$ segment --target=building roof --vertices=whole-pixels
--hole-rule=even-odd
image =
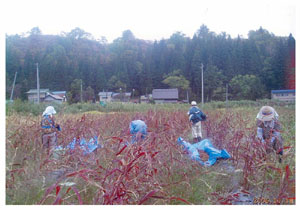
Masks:
[[[98,95],[101,96],[110,96],[114,93],[112,92],[99,92]]]
[[[63,100],[63,98],[58,95],[50,94],[48,94],[45,98],[46,100],[47,97],[51,97],[56,100]]]
[[[27,92],[25,93],[29,94],[37,94],[37,89],[31,89]],[[49,92],[49,89],[40,89],[40,93],[44,93]]]
[[[53,94],[56,95],[62,94],[66,94],[66,91],[52,91]]]
[[[271,92],[272,94],[281,93],[295,93],[295,89],[289,89],[287,90],[272,90]]]
[[[131,92],[126,92],[124,93],[112,93],[112,97],[115,98],[130,97],[131,97]]]
[[[178,99],[178,89],[176,88],[172,89],[153,89],[152,94],[153,99]]]

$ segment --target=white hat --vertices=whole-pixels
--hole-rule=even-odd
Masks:
[[[192,106],[196,106],[197,105],[196,101],[192,101],[191,104]]]
[[[43,113],[43,117],[45,115],[51,115],[56,114],[56,112],[53,106],[48,106]]]

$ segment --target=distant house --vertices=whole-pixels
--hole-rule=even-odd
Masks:
[[[131,97],[131,92],[127,92],[123,93],[113,93],[112,96],[112,101],[115,102],[129,102]]]
[[[98,93],[99,99],[99,101],[102,102],[111,102],[112,98],[112,96],[113,92],[100,92]]]
[[[47,93],[47,94],[43,100],[43,102],[53,102],[61,104],[61,103],[65,101],[65,98],[62,97],[58,95],[50,94],[52,93]]]
[[[66,91],[54,91],[52,92],[48,90],[50,89],[40,89],[40,102],[52,102],[52,101],[56,102],[61,103],[65,101],[66,101]],[[28,101],[32,102],[37,103],[37,98],[38,100],[37,93],[37,89],[31,89],[27,92],[26,92],[28,97]]]
[[[152,94],[148,94],[150,95],[141,95],[140,98],[140,103],[149,103],[150,101],[151,98],[152,100]]]
[[[284,101],[295,101],[295,90],[272,90],[271,93],[271,98],[274,99]]]
[[[28,101],[31,102],[37,103],[38,99],[37,89],[31,89],[27,92],[26,93],[28,97]],[[49,94],[49,89],[40,89],[40,102],[43,101],[47,94],[48,92]]]
[[[54,96],[55,95],[59,96],[63,98],[63,101],[67,101],[66,95],[66,91],[53,91],[51,92]]]
[[[172,89],[153,89],[152,93],[152,97],[156,104],[157,103],[177,103],[178,101],[178,89],[176,88]]]

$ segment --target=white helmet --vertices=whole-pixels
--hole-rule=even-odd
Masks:
[[[56,114],[56,112],[53,106],[48,106],[43,113],[43,117],[45,115],[51,115]]]
[[[196,106],[197,105],[196,101],[192,101],[191,104],[192,106]]]

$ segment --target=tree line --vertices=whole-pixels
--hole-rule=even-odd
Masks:
[[[59,35],[44,35],[37,26],[24,34],[6,35],[6,98],[9,98],[14,78],[15,72],[18,72],[14,94],[14,98],[26,99],[26,92],[30,89],[36,89],[36,63],[39,63],[40,81],[40,87],[52,90],[67,90],[72,103],[79,101],[79,97],[74,94],[82,82],[85,100],[94,100],[100,91],[121,91],[133,92],[137,96],[151,93],[153,88],[178,88],[180,92],[180,99],[186,99],[187,93],[190,99],[201,100],[201,67],[203,63],[204,87],[204,101],[225,101],[226,86],[228,86],[229,99],[234,100],[246,99],[251,100],[270,97],[270,90],[288,88],[295,79],[295,68],[292,64],[295,53],[295,39],[291,34],[287,37],[279,37],[262,28],[249,31],[248,38],[241,37],[233,38],[224,32],[219,34],[210,31],[206,25],[202,25],[191,38],[180,32],[176,32],[166,39],[151,41],[136,38],[130,30],[123,31],[122,36],[110,43],[103,37],[96,39],[89,33],[79,28],[75,28],[68,33],[64,32]]]

